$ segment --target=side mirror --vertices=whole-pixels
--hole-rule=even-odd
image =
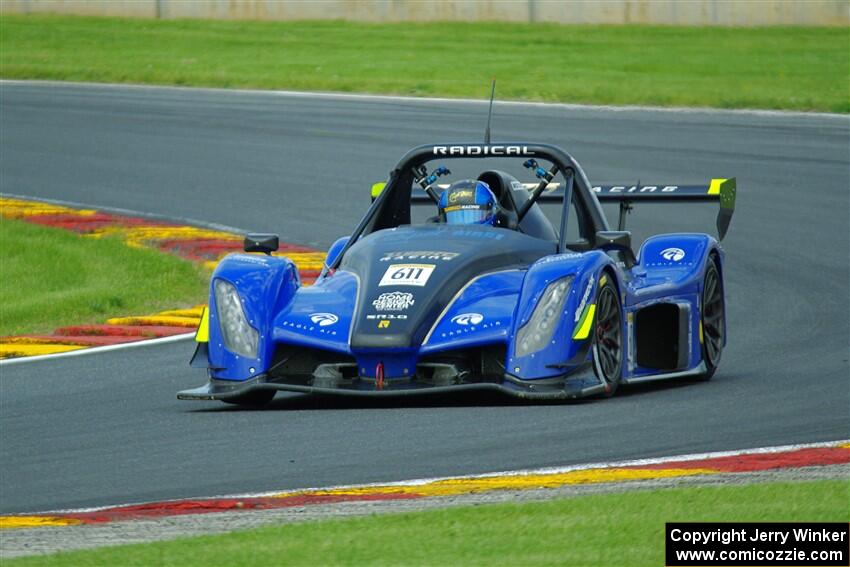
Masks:
[[[278,250],[279,246],[279,237],[275,234],[247,234],[244,239],[243,248],[245,252],[261,252],[269,255],[274,251]]]
[[[627,231],[598,231],[595,236],[595,248],[610,251],[608,250],[620,252],[627,269],[635,265],[637,261],[631,246],[631,233]]]

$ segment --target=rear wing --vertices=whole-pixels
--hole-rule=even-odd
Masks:
[[[719,210],[716,222],[719,239],[723,239],[727,232],[735,209],[736,193],[736,178],[720,179],[712,179],[708,185],[608,185],[592,186],[592,192],[600,202],[619,202],[620,212],[618,230],[625,230],[625,217],[633,208],[633,203],[656,202],[719,202]],[[561,203],[564,197],[564,188],[562,183],[550,183],[537,199],[539,203]],[[418,187],[414,187],[411,199],[413,203],[433,203],[432,199],[425,191]],[[376,198],[384,188],[385,183],[375,183],[372,188],[372,200]],[[537,187],[538,183],[521,183],[522,188],[532,192]],[[444,191],[449,184],[441,184],[433,186]]]
[[[592,186],[592,192],[601,203],[618,202],[620,206],[619,230],[624,230],[626,214],[633,209],[633,203],[656,202],[719,202],[719,210],[716,222],[718,235],[721,240],[725,237],[734,212],[736,197],[736,178],[714,179],[707,185],[612,185]],[[540,197],[538,202],[562,202],[564,190],[561,184],[550,184]],[[534,184],[523,184],[523,187],[534,187]]]

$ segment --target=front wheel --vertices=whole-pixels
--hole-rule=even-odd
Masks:
[[[710,259],[706,269],[701,298],[701,331],[700,335],[702,355],[707,370],[697,377],[700,380],[706,381],[711,379],[719,364],[725,340],[725,307],[722,281],[714,259]]]
[[[596,375],[605,386],[604,397],[609,397],[613,395],[619,385],[622,372],[624,347],[621,310],[617,290],[607,275],[603,274],[600,278],[600,283],[597,297],[592,354],[593,364]]]

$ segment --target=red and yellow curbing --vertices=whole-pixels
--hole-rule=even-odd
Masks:
[[[597,466],[556,471],[535,471],[404,482],[400,483],[291,491],[254,496],[156,502],[138,505],[112,507],[86,511],[0,516],[0,529],[15,529],[105,523],[187,515],[275,509],[347,502],[407,500],[498,491],[515,491],[559,488],[564,486],[609,483],[625,483],[644,480],[729,474],[807,467],[850,464],[850,444],[844,441],[835,444],[792,448],[782,448],[687,459],[683,458],[646,463],[636,462],[615,466]]]
[[[99,238],[109,235],[120,237],[128,246],[152,248],[200,263],[210,270],[214,269],[220,259],[228,253],[242,251],[242,236],[228,232],[108,213],[92,209],[80,209],[36,201],[0,197],[0,217],[18,219],[26,222],[72,231],[88,238]],[[88,325],[60,328],[50,334],[0,337],[0,359],[63,353],[92,347],[120,344],[193,332],[197,328],[204,304],[188,309],[179,309],[138,316],[111,317],[102,325]],[[283,242],[276,254],[290,258],[298,266],[303,285],[310,285],[320,273],[326,255],[309,248]]]

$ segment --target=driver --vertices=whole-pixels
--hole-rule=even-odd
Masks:
[[[497,202],[495,196],[487,184],[482,181],[470,180],[459,180],[452,184],[441,194],[438,205],[438,209],[440,222],[444,222],[448,224],[486,224],[494,227],[496,223]]]

